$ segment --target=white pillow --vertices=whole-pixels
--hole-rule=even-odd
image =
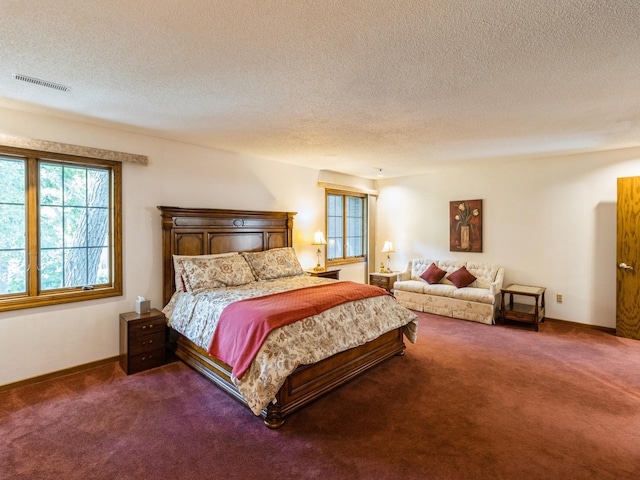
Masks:
[[[173,255],[174,273],[175,285],[176,291],[187,291],[183,281],[183,274],[182,267],[179,263],[179,259],[200,258],[219,258],[231,256],[240,254],[237,252],[228,252],[228,253],[188,256],[190,255]]]

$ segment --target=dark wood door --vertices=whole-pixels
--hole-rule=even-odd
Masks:
[[[640,177],[628,177],[626,178],[618,178],[617,193],[617,269],[616,332],[618,336],[636,339],[640,339],[640,277],[639,273],[640,267],[640,205]]]

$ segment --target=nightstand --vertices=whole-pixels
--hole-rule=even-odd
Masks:
[[[398,272],[394,272],[390,273],[369,273],[369,284],[377,286],[383,288],[388,291],[391,292],[394,284],[397,278]]]
[[[163,313],[156,309],[151,309],[149,313],[139,314],[132,312],[120,314],[120,352],[119,361],[120,365],[127,375],[139,372],[165,364],[165,349],[166,319]]]
[[[313,276],[326,278],[330,278],[338,280],[339,279],[339,275],[340,269],[332,268],[331,268],[319,271],[311,270],[306,270],[307,273]]]

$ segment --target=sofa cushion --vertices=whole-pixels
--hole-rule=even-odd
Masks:
[[[452,298],[454,296],[454,292],[458,289],[454,285],[450,285],[439,283],[435,284],[423,284],[423,292],[424,294],[440,296],[441,297],[448,297]]]
[[[467,262],[466,267],[468,271],[476,277],[475,283],[470,286],[481,288],[490,288],[491,283],[495,282],[498,271],[500,267],[492,264],[472,262]]]
[[[457,299],[487,304],[493,304],[496,300],[497,296],[490,293],[489,290],[483,288],[467,287],[459,288],[454,291],[452,296]]]
[[[465,287],[472,284],[477,278],[467,270],[464,265],[457,270],[447,276],[447,279],[451,281],[456,287],[460,288]]]
[[[441,269],[434,264],[436,263],[431,263],[431,265],[419,276],[430,284],[434,284],[439,282],[446,274],[447,272]]]
[[[452,285],[447,285],[439,283],[433,284],[429,284],[424,281],[411,280],[395,281],[393,288],[395,290],[420,294],[426,294],[452,298],[456,287]]]
[[[421,294],[424,293],[424,288],[427,284],[423,281],[411,280],[403,280],[401,281],[396,281],[393,286],[393,290],[400,290],[408,292],[417,293]]]

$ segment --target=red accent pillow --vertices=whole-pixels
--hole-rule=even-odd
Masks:
[[[434,284],[437,283],[445,276],[446,272],[438,267],[434,263],[430,263],[432,264],[419,276],[423,279],[430,284]]]
[[[466,287],[475,281],[476,277],[467,270],[465,266],[462,266],[461,268],[450,274],[447,278],[449,280],[458,288]]]

